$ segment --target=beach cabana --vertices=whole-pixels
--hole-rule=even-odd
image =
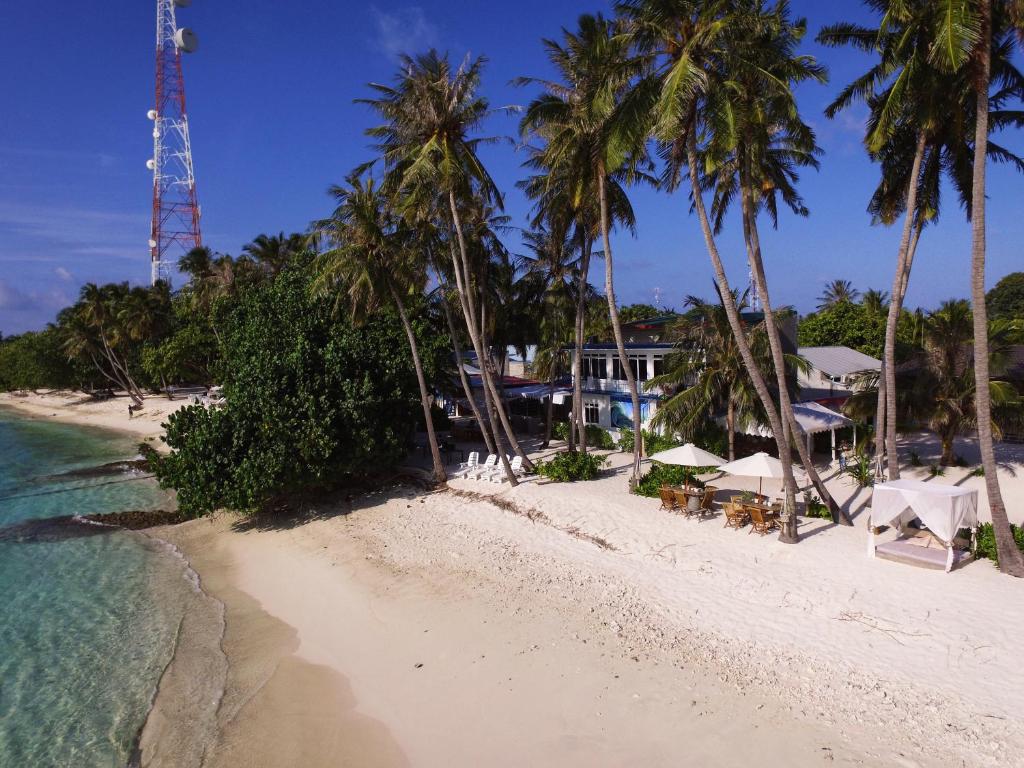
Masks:
[[[949,571],[971,559],[971,554],[954,548],[953,543],[959,530],[966,528],[973,530],[977,527],[978,491],[954,486],[902,479],[874,485],[869,524],[869,556],[895,560],[921,566]],[[883,525],[898,527],[903,534],[894,541],[875,545],[875,529]],[[917,518],[942,546],[933,545],[932,537],[912,535],[907,526]]]
[[[839,413],[817,402],[801,402],[792,404],[795,419],[806,441],[807,449],[809,454],[813,453],[813,435],[825,432],[831,432],[831,462],[836,460],[836,431],[848,427],[853,427],[853,441],[856,445],[856,425],[854,421]],[[763,437],[773,437],[771,430],[764,426],[752,425],[743,430],[746,434],[757,435]]]

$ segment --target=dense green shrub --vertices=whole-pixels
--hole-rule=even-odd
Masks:
[[[596,425],[590,424],[586,426],[587,444],[588,448],[594,448],[606,450],[613,450],[616,446],[611,434],[606,430]],[[552,429],[554,438],[567,442],[569,433],[569,424],[566,420],[554,424]]]
[[[820,500],[818,496],[809,491],[804,491],[805,512],[805,516],[813,518],[826,519],[831,520],[832,516],[827,506]]]
[[[82,384],[93,377],[70,362],[62,349],[58,332],[53,327],[39,332],[29,332],[2,339],[0,343],[0,391],[70,388]]]
[[[979,525],[977,533],[977,543],[975,551],[976,557],[981,558],[986,558],[998,562],[998,559],[994,531],[991,523],[983,523]],[[1020,549],[1024,552],[1024,527],[1018,526],[1011,524],[1014,539]]]
[[[655,498],[659,496],[659,489],[663,486],[685,486],[688,477],[690,487],[703,488],[705,484],[694,476],[698,474],[703,474],[708,471],[713,471],[709,468],[691,468],[657,463],[653,463],[649,471],[645,473],[637,484],[634,492],[638,495]]]
[[[537,473],[556,482],[572,482],[582,480],[590,480],[596,478],[607,461],[606,457],[591,453],[573,452],[566,451],[557,454],[549,460],[536,463]]]
[[[683,444],[673,437],[666,436],[659,433],[646,430],[642,430],[644,441],[645,454],[649,455]],[[634,431],[629,429],[620,429],[619,451],[630,453],[634,451]]]
[[[875,477],[871,458],[865,454],[860,454],[847,464],[846,469],[842,472],[847,475],[860,487],[869,487],[873,485]]]
[[[331,299],[310,299],[308,276],[303,271],[286,269],[272,282],[253,289],[244,296],[222,331],[227,405],[221,408],[190,407],[170,416],[165,440],[173,451],[158,465],[157,474],[162,486],[176,488],[183,512],[197,516],[223,507],[255,512],[276,496],[299,490],[329,487],[351,478],[386,470],[402,459],[421,410],[414,371],[400,324],[384,312],[358,329],[333,310]]]

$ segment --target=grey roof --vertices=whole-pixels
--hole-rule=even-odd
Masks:
[[[880,370],[881,361],[846,346],[827,346],[825,347],[802,347],[798,348],[798,354],[806,359],[816,369],[830,375],[837,376],[842,376],[869,370]]]

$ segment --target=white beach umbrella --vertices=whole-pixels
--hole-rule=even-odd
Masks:
[[[665,464],[689,467],[718,467],[726,463],[724,459],[700,448],[691,443],[675,447],[650,455],[650,460]],[[689,475],[686,475],[686,482],[688,487]]]
[[[759,452],[750,456],[721,465],[719,469],[724,472],[734,475],[755,477],[759,477],[759,495],[761,492],[762,479],[766,477],[780,479],[784,476],[782,465],[780,460],[764,452]]]
[[[675,447],[648,456],[650,460],[666,464],[694,467],[719,467],[726,463],[725,459],[702,449],[690,443]]]

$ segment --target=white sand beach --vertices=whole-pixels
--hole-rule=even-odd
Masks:
[[[100,401],[78,391],[57,390],[55,391],[28,393],[22,392],[0,393],[0,405],[11,407],[28,417],[51,419],[86,426],[92,426],[137,435],[159,449],[164,445],[158,438],[163,434],[162,424],[170,414],[190,403],[184,398],[169,400],[161,396],[146,397],[142,411],[130,417],[128,412],[129,398],[123,395]]]
[[[338,765],[354,718],[367,725],[357,765],[776,765],[1024,766],[1024,680],[1019,663],[1019,638],[1024,636],[1022,585],[979,561],[949,575],[867,557],[864,516],[853,529],[807,520],[798,546],[722,528],[720,519],[698,523],[658,510],[658,501],[630,496],[625,489],[626,456],[613,456],[613,473],[595,482],[559,485],[528,481],[516,489],[468,480],[452,480],[450,490],[427,494],[410,489],[360,498],[332,509],[310,509],[300,520],[252,522],[226,515],[160,531],[183,549],[226,610],[228,659],[246,666],[263,656],[260,680],[228,681],[228,697],[246,701],[222,716],[209,765],[284,765],[301,753],[303,765]],[[270,652],[238,637],[247,620],[280,622],[289,641]]]
[[[870,494],[833,475],[828,484],[856,518],[853,529],[804,519],[797,546],[723,528],[721,518],[697,523],[658,509],[658,501],[629,495],[625,485],[629,456],[612,453],[610,470],[598,481],[557,485],[532,479],[516,487],[453,479],[447,490],[430,493],[404,487],[306,511],[295,519],[249,520],[228,514],[149,532],[180,547],[223,617],[222,638],[197,630],[169,669],[142,742],[143,766],[188,766],[704,765],[1024,766],[1024,676],[1020,664],[1020,640],[1024,635],[1024,584],[999,574],[989,561],[973,562],[949,575],[867,557],[866,507]],[[76,404],[69,395],[51,395],[30,406],[41,416],[126,429],[126,405]],[[1013,520],[1021,521],[1024,474],[1014,446],[1000,446],[1001,480]],[[935,481],[981,488],[981,518],[987,517],[982,479],[953,467]],[[753,487],[757,480],[730,477],[714,481],[725,492]],[[913,434],[905,438],[928,464],[929,439]],[[147,417],[174,404],[147,400]],[[131,428],[144,435],[154,422],[132,419]],[[970,440],[957,448],[970,461]],[[906,470],[924,479],[927,467]]]

